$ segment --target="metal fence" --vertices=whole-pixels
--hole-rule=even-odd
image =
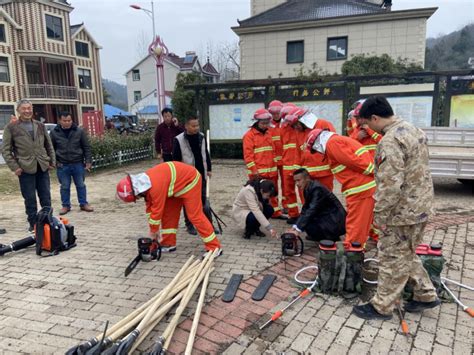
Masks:
[[[92,169],[95,170],[104,168],[124,165],[130,163],[153,158],[154,154],[153,147],[149,146],[150,147],[146,147],[134,149],[120,150],[115,152],[111,155],[105,156],[93,156]]]
[[[76,87],[70,86],[49,85],[45,84],[29,84],[25,85],[21,85],[23,97],[31,99],[53,99],[74,100],[78,100],[78,91]]]

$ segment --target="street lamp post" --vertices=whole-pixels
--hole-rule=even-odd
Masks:
[[[138,5],[129,5],[134,9],[143,11],[151,18],[153,26],[153,40],[148,49],[148,53],[154,58],[156,63],[157,83],[158,112],[159,122],[161,122],[162,118],[159,112],[166,106],[165,97],[164,74],[164,59],[168,54],[168,50],[162,39],[158,36],[156,36],[155,26],[154,9],[154,4],[151,0],[151,10],[145,9]]]

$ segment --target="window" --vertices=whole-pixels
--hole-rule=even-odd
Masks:
[[[346,37],[339,37],[335,38],[328,38],[327,56],[327,60],[339,60],[346,59],[347,57],[347,46],[348,38]]]
[[[8,59],[7,57],[0,57],[0,82],[10,82],[10,75]]]
[[[141,91],[134,91],[134,102],[137,102],[141,100],[142,98]]]
[[[79,87],[82,89],[92,89],[91,71],[87,69],[78,69],[78,71]]]
[[[46,17],[46,21],[47,37],[51,39],[63,41],[64,36],[63,35],[62,19],[59,17],[54,16],[46,14],[45,17]]]
[[[6,42],[5,26],[4,24],[0,24],[0,42]]]
[[[10,122],[10,118],[14,113],[14,106],[6,105],[0,105],[0,129],[4,129],[5,126]]]
[[[87,57],[88,59],[89,55],[89,47],[88,43],[76,41],[75,43],[76,51],[76,55],[78,56]]]
[[[140,70],[138,69],[133,69],[132,72],[132,80],[135,81],[140,81]]]
[[[304,41],[290,41],[292,42],[287,42],[287,63],[303,63],[304,61]]]
[[[81,107],[81,112],[83,113],[87,113],[91,111],[95,111],[95,107],[94,107],[85,106]]]

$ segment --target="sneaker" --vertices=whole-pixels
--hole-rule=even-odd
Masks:
[[[296,223],[298,219],[297,217],[291,217],[287,219],[286,223],[290,225],[292,225],[296,224]]]
[[[80,206],[80,210],[82,211],[89,212],[93,212],[94,210],[89,204],[85,204],[85,205]]]
[[[197,231],[193,225],[191,225],[186,228],[188,233],[192,235],[196,235],[198,234]]]
[[[29,234],[34,234],[34,225],[30,225],[27,230]]]
[[[429,302],[422,302],[413,300],[405,304],[404,311],[412,313],[416,312],[420,312],[426,309],[430,309],[440,305],[441,301],[437,298],[435,301]]]
[[[357,305],[353,307],[353,313],[360,318],[362,318],[368,320],[390,320],[392,317],[392,315],[387,315],[381,314],[375,309],[371,303],[368,303],[364,305]]]
[[[69,207],[62,207],[59,213],[59,215],[66,215],[69,211],[70,213],[71,208]]]
[[[164,253],[168,253],[175,252],[177,248],[175,247],[177,246],[161,246],[161,252]]]
[[[215,259],[223,254],[223,250],[221,249],[220,248],[214,259],[215,261]],[[211,251],[205,251],[207,252],[203,253],[202,258],[203,259],[206,257],[209,252],[213,252]]]

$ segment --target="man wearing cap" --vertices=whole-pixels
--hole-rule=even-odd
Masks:
[[[358,241],[361,245],[365,245],[372,225],[374,201],[373,195],[375,191],[375,181],[373,176],[374,166],[372,159],[366,147],[351,138],[339,135],[333,132],[327,130],[315,129],[308,134],[307,149],[313,154],[322,156],[330,166],[332,172],[341,185],[341,192],[345,196],[347,212],[346,223],[346,234],[345,241],[349,243]]]
[[[278,181],[277,162],[275,158],[275,150],[272,136],[269,130],[272,116],[268,110],[262,108],[255,111],[253,118],[255,122],[245,134],[243,138],[243,154],[248,173],[249,179],[262,178],[272,180],[276,187]],[[285,219],[279,206],[276,198],[272,197],[270,201],[274,211],[272,218],[276,218]]]
[[[143,173],[139,174],[126,176],[117,185],[117,196],[126,203],[133,202],[142,197],[145,199],[150,233],[150,237],[159,240],[163,252],[172,252],[176,250],[176,236],[181,209],[184,205],[188,217],[199,233],[207,251],[220,248],[220,243],[215,234],[213,226],[203,212],[201,193],[202,178],[200,173],[193,166],[180,162],[165,162],[157,165]]]

